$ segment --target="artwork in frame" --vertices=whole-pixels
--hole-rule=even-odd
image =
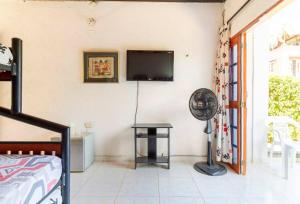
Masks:
[[[118,53],[116,52],[84,52],[84,82],[118,82]]]

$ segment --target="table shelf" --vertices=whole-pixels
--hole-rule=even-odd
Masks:
[[[136,169],[138,163],[146,163],[150,164],[161,163],[167,164],[168,170],[170,167],[170,128],[173,128],[171,124],[167,123],[139,123],[141,124],[136,124],[131,127],[134,128],[135,153],[135,167]],[[157,139],[159,139],[160,138],[166,138],[168,141],[168,155],[166,156],[157,156]],[[143,156],[141,157],[137,155],[137,140],[142,138],[146,138],[148,143],[148,152],[147,156]],[[157,129],[166,129],[168,133],[157,133]],[[139,134],[138,129],[147,129],[147,133],[140,133]]]
[[[160,133],[155,135],[150,135],[146,133],[140,133],[135,136],[138,138],[169,138],[169,134]]]
[[[169,158],[167,156],[154,158],[150,158],[147,156],[143,156],[145,157],[137,157],[136,159],[136,163],[167,163],[169,162]]]

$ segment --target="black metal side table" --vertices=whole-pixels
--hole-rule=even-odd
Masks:
[[[174,128],[171,124],[167,123],[138,123],[132,126],[134,129],[135,152],[135,170],[136,168],[138,163],[145,163],[150,164],[163,163],[167,164],[168,170],[170,167],[170,128]],[[157,138],[166,138],[168,141],[168,155],[166,156],[157,156]],[[137,140],[140,138],[147,138],[148,140],[148,155],[146,156],[138,156],[137,153]],[[157,133],[157,129],[167,129],[167,133]],[[138,129],[147,129],[147,133],[140,133],[139,134]]]

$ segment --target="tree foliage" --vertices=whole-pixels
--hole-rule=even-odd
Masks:
[[[300,80],[296,78],[292,77],[270,76],[269,81],[269,105],[268,112],[269,116],[289,116],[295,120],[295,121],[300,122]],[[291,127],[291,134],[292,138],[296,140],[300,139],[300,131],[295,128],[296,127]]]

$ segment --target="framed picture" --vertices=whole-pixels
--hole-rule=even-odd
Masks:
[[[116,52],[84,52],[84,82],[118,82],[118,53]]]

